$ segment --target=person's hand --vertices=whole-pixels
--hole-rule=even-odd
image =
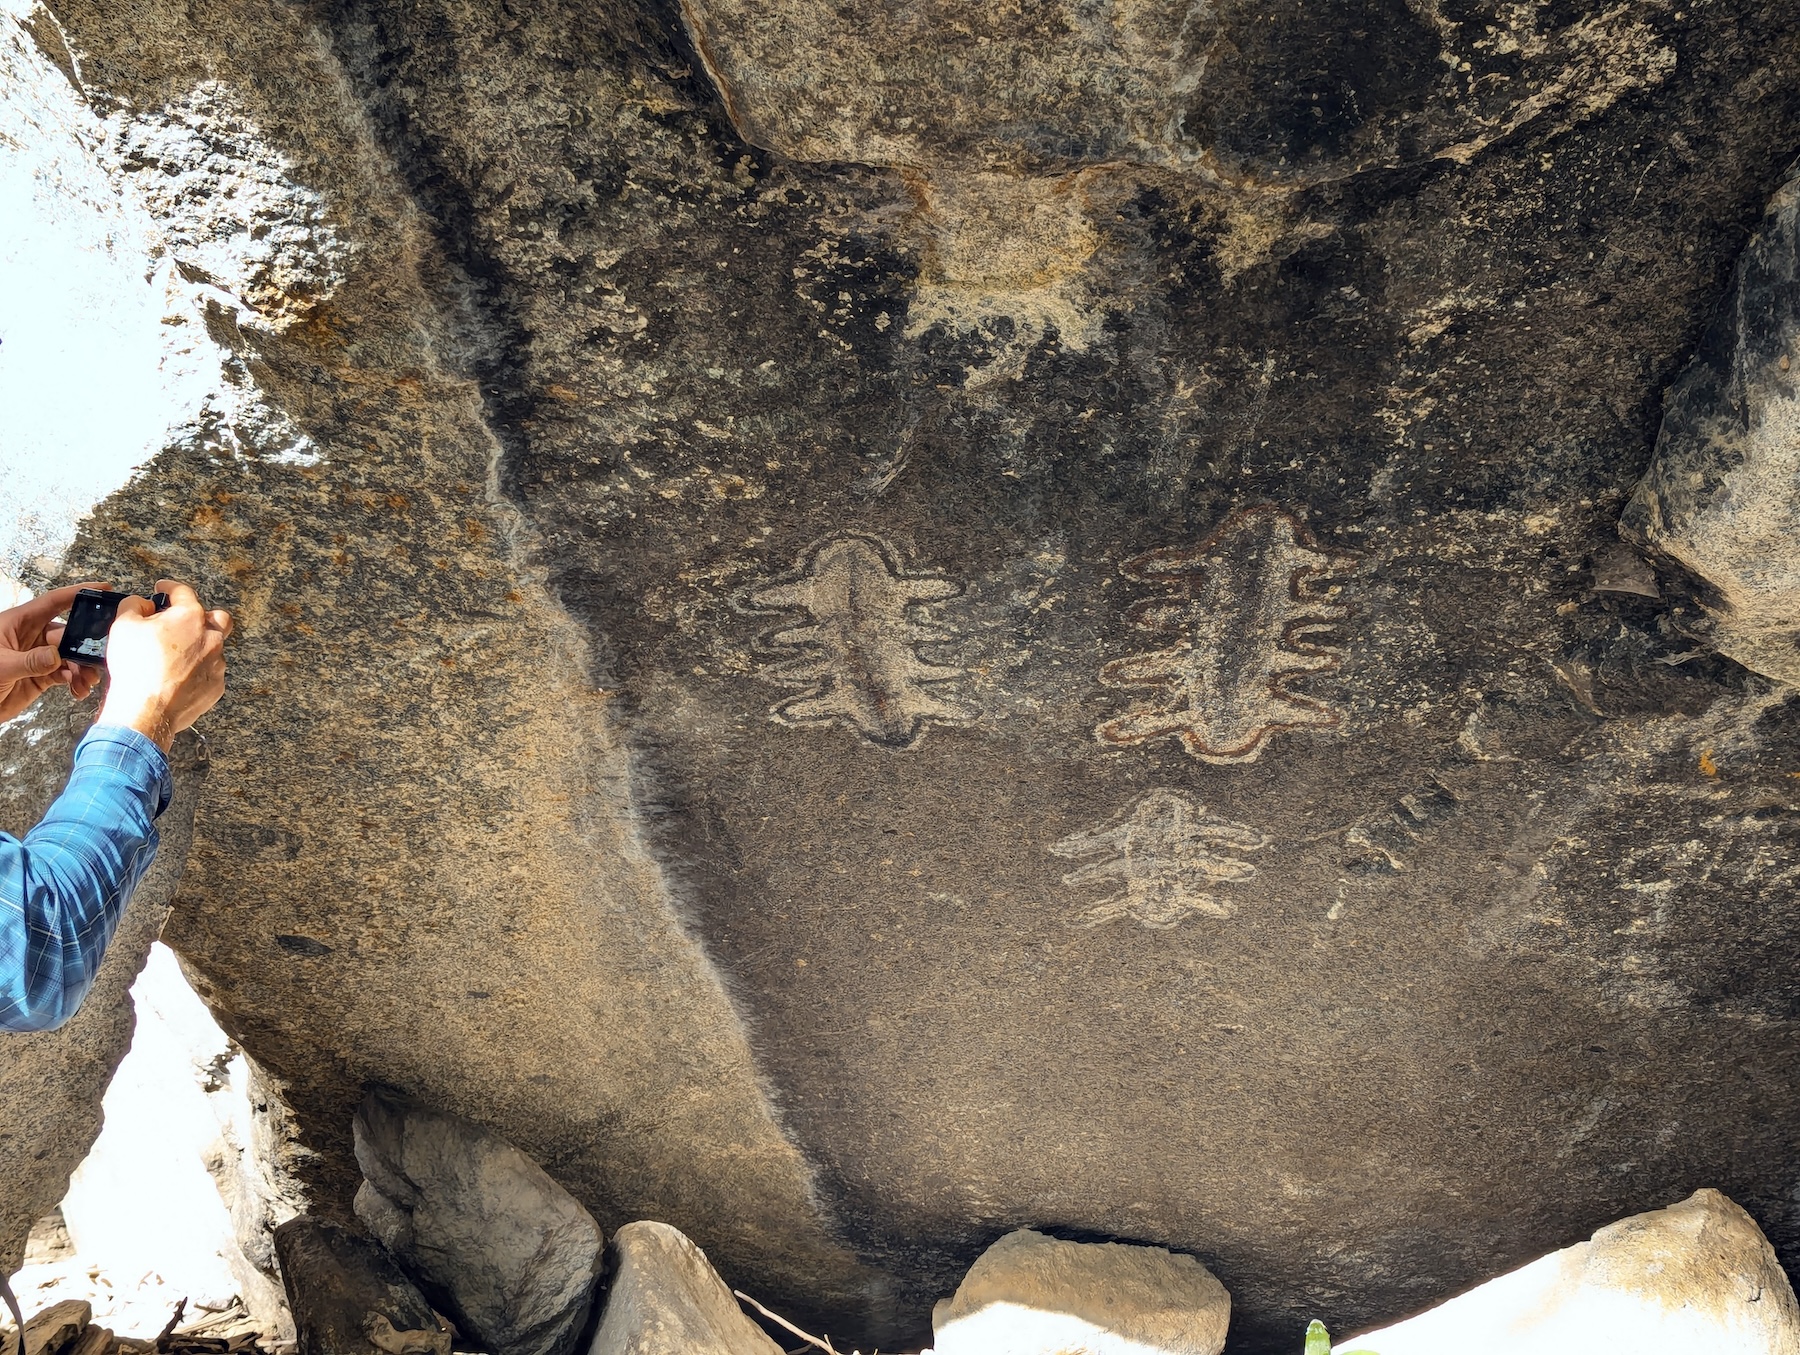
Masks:
[[[53,590],[0,613],[0,721],[13,719],[52,686],[68,684],[75,699],[85,698],[99,681],[99,670],[64,660],[56,649],[64,629],[55,619],[66,611],[82,588],[103,589],[107,584],[91,582]]]
[[[234,625],[228,611],[204,609],[191,586],[161,579],[155,587],[170,596],[170,606],[159,614],[148,599],[132,596],[121,603],[108,638],[107,667],[109,681],[99,723],[129,726],[148,736],[167,752],[175,735],[193,724],[221,698],[225,689],[224,643]]]

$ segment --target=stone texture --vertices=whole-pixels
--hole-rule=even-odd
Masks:
[[[94,160],[156,225],[186,338],[211,347],[210,412],[176,426],[146,476],[106,499],[60,562],[67,572],[184,573],[240,615],[231,698],[206,724],[215,759],[168,937],[226,1028],[291,1099],[317,1209],[347,1217],[358,1181],[348,1126],[371,1083],[477,1122],[541,1163],[606,1228],[653,1216],[693,1237],[734,1284],[843,1346],[907,1347],[984,1246],[1022,1225],[1197,1254],[1232,1290],[1234,1348],[1288,1350],[1309,1315],[1385,1322],[1706,1180],[1720,1180],[1793,1259],[1800,1100],[1786,1079],[1800,1036],[1792,994],[1795,704],[1695,636],[1707,590],[1664,558],[1656,596],[1592,587],[1655,442],[1661,395],[1689,361],[1800,141],[1800,32],[1776,0],[1686,6],[1216,7],[1184,36],[1161,5],[1010,12],[944,1],[910,38],[808,9],[451,0],[58,0],[70,61],[100,128]]]
[[[450,1355],[453,1335],[380,1246],[365,1236],[324,1220],[301,1214],[275,1228],[274,1237],[300,1355]]]
[[[679,1231],[662,1223],[639,1221],[618,1229],[609,1247],[609,1289],[601,1320],[589,1350],[591,1355],[779,1355],[781,1349],[746,1316],[737,1299],[713,1269],[703,1252]]]
[[[51,1305],[26,1318],[23,1346],[24,1355],[59,1355],[77,1342],[89,1328],[92,1316],[92,1306],[83,1300],[64,1300]],[[6,1333],[4,1348],[11,1355],[18,1355],[20,1348],[15,1329]]]
[[[1058,1240],[1030,1230],[1018,1230],[1000,1239],[978,1259],[951,1299],[938,1304],[933,1313],[935,1355],[1164,1355],[1218,1355],[1225,1343],[1232,1304],[1224,1287],[1197,1259],[1160,1248]]]
[[[1788,684],[1800,685],[1800,463],[1800,177],[1791,177],[1774,196],[1760,226],[1738,263],[1731,292],[1694,362],[1669,390],[1653,462],[1627,509],[1625,527],[1698,574],[1713,591],[1704,600],[1715,621],[1703,638],[1745,666]]]
[[[589,1213],[519,1150],[459,1118],[408,1105],[376,1091],[359,1106],[354,1127],[356,1156],[366,1178],[354,1201],[358,1217],[442,1305],[461,1330],[498,1355],[564,1355],[575,1346],[591,1307],[602,1258],[603,1236]]]
[[[1391,1355],[1584,1355],[1607,1349],[1646,1355],[1791,1355],[1800,1350],[1800,1315],[1792,1289],[1769,1244],[1748,1214],[1719,1192],[1704,1188],[1678,1204],[1603,1227],[1586,1242],[1555,1252],[1409,1320],[1342,1343],[1340,1349],[1368,1349]]]

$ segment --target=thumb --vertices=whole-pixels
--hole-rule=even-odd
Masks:
[[[63,661],[57,647],[53,645],[45,645],[22,651],[0,651],[0,681],[16,681],[24,678],[45,676],[55,672],[61,666]]]

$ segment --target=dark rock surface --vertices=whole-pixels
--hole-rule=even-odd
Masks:
[[[379,1245],[367,1237],[330,1222],[302,1214],[275,1229],[274,1238],[301,1355],[449,1355],[453,1338],[423,1297]]]
[[[728,1280],[847,1345],[922,1340],[929,1308],[988,1243],[1016,1226],[1170,1246],[1200,1256],[1234,1296],[1233,1350],[1288,1349],[1310,1314],[1344,1331],[1391,1319],[1704,1183],[1741,1202],[1790,1264],[1800,1255],[1793,908],[1800,708],[1692,633],[1708,592],[1665,560],[1650,595],[1594,586],[1657,434],[1661,394],[1689,359],[1800,142],[1800,26],[1773,0],[1710,4],[983,7],[700,3],[501,6],[449,0],[65,0],[57,9],[89,96],[111,121],[119,182],[161,222],[241,411],[188,431],[88,524],[67,568],[190,575],[243,620],[194,847],[169,932],[228,1029],[287,1090],[315,1160],[319,1208],[349,1210],[351,1111],[372,1081],[483,1123],[534,1157],[606,1226],[657,1216],[696,1238]]]
[[[358,1217],[443,1307],[467,1336],[497,1355],[567,1355],[582,1334],[598,1282],[604,1238],[589,1214],[523,1153],[465,1120],[413,1106],[377,1092],[368,1096],[358,1110],[354,1128],[357,1158],[366,1178],[354,1201]]]

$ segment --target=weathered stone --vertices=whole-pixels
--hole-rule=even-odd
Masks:
[[[1029,1230],[1018,1230],[1000,1239],[978,1259],[953,1296],[933,1309],[935,1355],[1194,1355],[1218,1355],[1224,1346],[1230,1317],[1230,1298],[1223,1285],[1195,1258],[1153,1247],[1067,1242]]]
[[[1691,569],[1715,590],[1705,601],[1715,618],[1708,639],[1721,651],[1763,675],[1800,687],[1800,174],[1781,187],[1737,265],[1731,293],[1693,363],[1669,390],[1653,460],[1626,513],[1624,526]]]
[[[371,1083],[478,1122],[539,1162],[605,1227],[651,1216],[684,1230],[747,1292],[847,1347],[922,1343],[930,1308],[996,1234],[1027,1224],[1199,1253],[1232,1290],[1234,1343],[1284,1351],[1314,1311],[1352,1326],[1390,1320],[1720,1172],[1791,1259],[1800,1090],[1763,1070],[1795,1058],[1792,771],[1800,710],[1689,635],[1694,605],[1671,567],[1660,597],[1593,589],[1590,568],[1650,458],[1662,391],[1687,362],[1800,138],[1800,32],[1778,0],[1547,9],[1340,6],[1345,41],[1307,43],[1332,7],[1217,5],[1169,55],[1170,6],[1039,7],[1044,24],[946,0],[907,37],[801,8],[691,5],[746,142],[669,5],[455,0],[58,0],[72,69],[102,118],[96,161],[157,225],[183,337],[214,361],[216,402],[88,521],[62,569],[188,576],[240,615],[230,698],[205,725],[216,756],[169,939],[230,1032],[291,1096],[319,1209],[350,1210],[352,1111]],[[883,151],[881,87],[908,143]]]
[[[377,1243],[338,1225],[303,1214],[282,1224],[273,1231],[284,1285],[294,1323],[299,1355],[450,1355],[452,1336],[425,1299]]]
[[[23,1347],[24,1355],[61,1355],[77,1342],[88,1329],[92,1318],[92,1305],[84,1300],[64,1300],[53,1304],[26,1319]],[[7,1330],[1,1349],[8,1355],[18,1355],[20,1347],[16,1330]]]
[[[1800,1350],[1800,1310],[1789,1282],[1766,1239],[1748,1214],[1719,1192],[1704,1188],[1675,1206],[1619,1221],[1596,1232],[1590,1240],[1551,1254],[1406,1321],[1341,1343],[1340,1350],[1369,1349],[1384,1355],[1591,1355],[1606,1350],[1640,1355],[1796,1355]]]
[[[102,1326],[88,1325],[68,1348],[66,1355],[110,1355],[116,1340],[114,1332],[110,1329]]]
[[[461,1329],[497,1355],[565,1355],[575,1344],[589,1313],[601,1263],[604,1238],[590,1215],[525,1154],[469,1122],[372,1092],[358,1109],[354,1127],[356,1156],[366,1178],[355,1199],[356,1214],[442,1305]]]
[[[703,1252],[679,1231],[662,1223],[642,1221],[625,1225],[616,1232],[609,1247],[609,1292],[589,1355],[777,1355],[782,1350],[747,1317],[736,1298],[713,1269]]]

